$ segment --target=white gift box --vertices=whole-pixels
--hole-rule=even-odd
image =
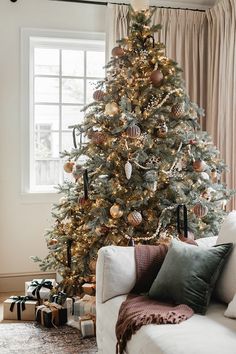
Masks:
[[[3,319],[6,320],[17,320],[30,321],[34,321],[35,319],[35,314],[36,306],[38,305],[38,301],[34,300],[26,300],[25,303],[25,309],[22,305],[21,301],[17,300],[18,299],[22,297],[16,296],[12,296],[4,301],[3,308]],[[11,311],[11,306],[13,302],[14,304],[12,309]]]
[[[77,320],[79,315],[80,316],[91,313],[95,315],[96,313],[96,303],[95,296],[86,295],[81,299],[80,299],[74,303],[74,312],[75,320]]]
[[[32,293],[35,289],[35,286],[31,286],[32,282],[38,282],[40,284],[43,280],[52,283],[52,287],[55,287],[57,284],[55,279],[33,279],[31,283],[31,281],[29,282],[25,282],[25,295],[27,296],[31,296],[36,299],[37,299],[37,294],[33,295]],[[39,290],[39,295],[40,299],[48,299],[51,291],[52,290],[44,287],[41,287],[40,292]]]
[[[96,336],[95,335],[95,324],[93,320],[91,319],[87,319],[89,320],[84,320],[80,321],[80,327],[81,333],[83,338],[88,337]]]
[[[69,298],[70,297],[66,298],[66,300],[64,306],[65,307],[67,308],[67,314],[68,318],[74,315],[74,304],[75,302],[80,300],[80,297],[76,296],[75,297]]]

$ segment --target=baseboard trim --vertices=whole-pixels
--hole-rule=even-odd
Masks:
[[[56,272],[29,272],[25,273],[21,273],[5,274],[0,274],[0,291],[1,293],[8,292],[12,292],[12,295],[14,295],[14,292],[21,292],[21,290],[23,295],[25,287],[25,283],[26,281],[30,281],[33,279],[51,278],[55,279],[56,277]]]

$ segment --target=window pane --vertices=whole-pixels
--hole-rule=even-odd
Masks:
[[[103,78],[105,75],[105,71],[103,67],[104,67],[105,63],[105,53],[103,52],[88,51],[87,54],[87,71],[86,75],[90,77],[99,77]]]
[[[86,103],[90,103],[90,102],[94,101],[93,96],[94,91],[96,90],[96,86],[98,82],[98,80],[87,80],[86,83]]]
[[[36,160],[35,163],[35,174],[36,184],[37,186],[46,185],[54,185],[59,184],[59,173],[58,173],[60,166],[60,161],[58,160]]]
[[[59,133],[57,132],[52,132],[50,129],[50,125],[45,124],[41,125],[40,124],[35,126],[35,159],[57,158],[59,157]]]
[[[60,50],[56,49],[35,48],[34,51],[34,66],[35,64],[34,70],[35,74],[42,75],[58,75],[59,73],[59,51]]]
[[[72,151],[70,150],[74,147],[73,145],[72,130],[70,131],[72,132],[63,132],[62,135],[62,153],[65,150],[70,151]]]
[[[37,103],[41,102],[58,103],[59,101],[59,79],[55,78],[40,78],[36,77],[35,80],[35,102]]]
[[[64,130],[68,129],[69,126],[82,123],[84,118],[84,112],[81,112],[81,110],[82,106],[62,106],[62,129]]]
[[[84,97],[84,84],[82,79],[62,79],[62,102],[65,103],[83,103]]]
[[[49,126],[49,130],[59,130],[59,106],[55,105],[35,105],[35,125],[39,126],[40,125],[46,124]]]
[[[84,53],[83,51],[73,50],[62,50],[62,75],[65,76],[84,76]]]

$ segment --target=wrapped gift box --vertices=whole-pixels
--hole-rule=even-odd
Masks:
[[[95,296],[85,295],[84,296],[84,297],[74,303],[74,312],[75,320],[79,316],[85,315],[90,313],[95,315],[96,313],[96,301]]]
[[[3,308],[3,319],[6,320],[18,320],[29,321],[33,321],[35,320],[35,316],[36,306],[38,305],[38,301],[24,296],[11,296],[11,297],[4,301]]]
[[[49,299],[50,295],[51,289],[57,285],[55,279],[34,279],[30,282],[25,282],[25,294],[26,296],[30,296],[36,299]]]
[[[74,297],[70,297],[72,298],[67,297],[65,302],[64,307],[68,308],[67,309],[67,314],[68,318],[74,315],[74,304],[75,302],[80,300],[80,297],[76,296]]]
[[[91,315],[85,315],[83,316],[79,316],[79,327],[81,331],[82,338],[89,337],[95,336],[96,332],[95,321],[95,316]]]
[[[52,327],[52,326],[56,327],[65,324],[67,321],[67,309],[58,304],[54,303],[45,302],[45,304],[37,307],[36,312],[36,321],[46,327]]]
[[[90,295],[95,295],[95,284],[90,283],[86,283],[82,285],[82,288],[85,294]]]
[[[56,303],[63,306],[65,304],[67,297],[66,293],[59,291],[59,292],[54,294],[50,294],[49,299],[50,302],[55,303]]]

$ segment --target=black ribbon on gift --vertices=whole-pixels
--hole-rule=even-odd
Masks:
[[[58,305],[63,305],[65,302],[67,297],[66,293],[59,291],[58,293],[50,296],[50,302],[60,304]]]
[[[186,205],[178,205],[177,208],[177,230],[179,235],[181,235],[181,231],[183,228],[184,233],[184,237],[188,238],[188,226],[187,213],[187,209]],[[182,213],[183,219],[181,223],[181,211],[182,209]]]
[[[33,300],[33,298],[29,296],[13,296],[9,298],[13,300],[13,301],[10,306],[10,311],[12,312],[14,311],[15,303],[17,306],[17,320],[21,320],[21,312],[25,310],[26,306],[25,307],[25,302],[29,300]]]
[[[46,288],[51,290],[53,287],[52,282],[47,280],[43,279],[40,284],[38,281],[32,281],[30,284],[30,286],[34,286],[35,287],[33,291],[32,290],[32,295],[37,297],[38,300],[40,300],[40,291],[42,287]]]

